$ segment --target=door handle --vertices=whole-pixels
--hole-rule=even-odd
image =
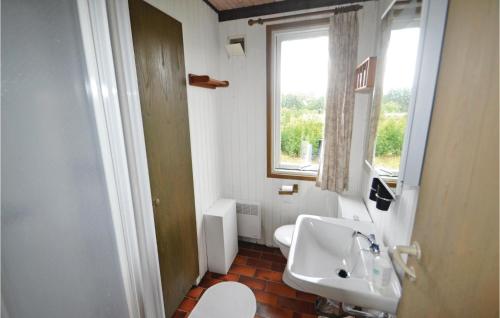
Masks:
[[[410,246],[403,246],[399,245],[394,247],[393,252],[393,257],[396,264],[403,269],[404,273],[409,276],[409,280],[413,282],[417,278],[415,270],[413,266],[407,266],[403,260],[402,254],[406,254],[410,256],[415,256],[418,261],[421,257],[421,250],[418,242],[414,241]]]
[[[159,198],[155,198],[154,200],[153,198],[153,205],[155,206],[159,206],[160,204],[160,199]]]

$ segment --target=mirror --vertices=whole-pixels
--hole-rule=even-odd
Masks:
[[[382,17],[379,38],[377,60],[377,70],[373,95],[370,120],[370,126],[368,138],[367,161],[389,188],[395,190],[403,167],[405,147],[408,137],[409,117],[414,101],[421,29],[420,23],[421,9],[421,1],[414,0],[410,1],[393,1]]]

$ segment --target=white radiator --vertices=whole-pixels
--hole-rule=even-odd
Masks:
[[[261,211],[260,204],[256,203],[242,202],[236,202],[237,221],[238,235],[242,237],[254,239],[261,239]]]

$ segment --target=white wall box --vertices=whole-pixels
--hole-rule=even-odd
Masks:
[[[208,267],[209,271],[226,275],[238,251],[238,238],[236,212],[236,204],[235,200],[227,199],[218,199],[207,211],[204,216],[207,255]]]

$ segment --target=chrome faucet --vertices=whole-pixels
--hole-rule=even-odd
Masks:
[[[358,236],[365,238],[369,243],[370,244],[369,249],[372,254],[376,255],[380,254],[380,248],[378,244],[376,244],[375,235],[373,234],[368,235],[368,236],[359,231],[354,231],[352,235],[353,239],[354,238]]]

